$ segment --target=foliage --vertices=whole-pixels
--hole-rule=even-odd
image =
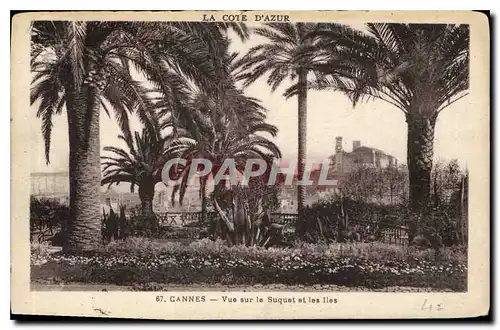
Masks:
[[[157,217],[155,213],[144,215],[142,208],[143,207],[137,206],[129,208],[127,215],[127,231],[130,235],[134,236],[138,236],[157,237],[161,232],[161,227],[159,226]],[[156,228],[150,224],[154,221]],[[153,217],[153,219],[150,218]]]
[[[367,23],[368,33],[355,33],[347,35],[341,32],[325,29],[314,36],[317,44],[308,51],[310,60],[321,56],[321,62],[315,64],[317,81],[311,87],[323,90],[330,89],[341,91],[349,97],[354,105],[363,100],[379,99],[392,105],[404,113],[408,128],[408,136],[409,206],[414,212],[423,211],[428,207],[431,183],[430,174],[432,170],[435,126],[438,116],[443,110],[467,95],[469,86],[469,26],[453,24],[410,24],[388,23]],[[340,75],[342,80],[334,79]]]
[[[462,249],[444,249],[438,260],[432,251],[375,243],[338,244],[322,245],[303,244],[292,248],[283,249],[237,246],[229,247],[221,241],[202,240],[194,242],[187,246],[177,243],[161,243],[142,238],[130,238],[124,241],[116,241],[109,244],[106,249],[93,255],[68,257],[52,255],[41,262],[36,256],[36,251],[32,250],[32,264],[35,260],[42,274],[44,267],[60,267],[62,281],[67,282],[130,284],[154,282],[186,284],[195,283],[205,283],[227,285],[244,285],[276,283],[309,285],[316,284],[332,284],[372,288],[399,286],[427,287],[465,291],[467,287],[467,259]],[[35,282],[44,279],[35,277]]]
[[[53,199],[40,198],[31,197],[30,202],[30,239],[33,239],[35,235],[40,242],[50,236],[54,235],[54,230],[62,230],[64,224],[69,218],[69,207]]]
[[[359,166],[349,173],[345,179],[341,181],[340,188],[343,196],[350,198],[359,202],[369,202],[389,204],[403,204],[408,200],[407,196],[408,192],[408,176],[406,166],[390,166],[383,168],[376,168],[364,166]]]
[[[105,161],[102,163],[103,173],[102,185],[108,185],[108,189],[112,184],[119,184],[123,182],[129,183],[131,192],[133,192],[136,185],[139,187],[139,197],[141,201],[141,216],[145,219],[142,222],[150,226],[149,230],[153,232],[158,230],[158,224],[153,211],[153,202],[155,189],[155,185],[161,181],[161,167],[165,158],[165,146],[171,138],[171,136],[162,137],[160,133],[144,127],[141,133],[135,132],[133,139],[130,132],[123,132],[123,135],[119,135],[119,139],[125,141],[128,148],[128,152],[120,148],[108,146],[103,148],[106,151],[113,152],[113,156],[100,157]]]
[[[196,114],[196,127],[205,126],[207,130],[198,130],[180,136],[171,143],[166,153],[186,160],[186,164],[177,166],[169,173],[172,179],[181,181],[175,186],[172,195],[172,201],[174,201],[177,193],[181,204],[192,173],[190,173],[191,163],[196,159],[202,159],[209,160],[212,165],[211,172],[200,179],[200,194],[205,192],[209,178],[215,179],[220,169],[230,161],[233,168],[220,172],[225,175],[236,172],[243,173],[248,159],[263,159],[268,165],[276,158],[282,156],[279,148],[271,141],[262,135],[269,134],[275,138],[278,128],[265,122],[267,109],[263,108],[258,100],[245,96],[241,90],[235,89],[229,89],[218,95],[219,99],[215,99],[205,95],[194,95],[191,107]]]
[[[417,234],[426,237],[433,246],[461,244],[466,246],[468,234],[468,173],[460,168],[457,160],[453,160],[447,163],[441,162],[436,163],[431,174],[432,182],[431,196],[428,208],[418,214],[411,214],[410,219],[416,227]]]
[[[53,118],[66,110],[69,125],[68,132],[70,147],[70,207],[76,209],[71,224],[66,251],[97,248],[100,242],[99,231],[99,210],[95,193],[89,194],[84,191],[98,191],[99,175],[85,175],[92,171],[98,172],[99,150],[99,113],[102,108],[109,117],[111,108],[122,131],[128,132],[130,114],[137,114],[141,123],[152,130],[157,130],[150,92],[135,77],[138,73],[163,96],[175,98],[178,93],[174,76],[182,75],[203,90],[212,92],[216,87],[216,83],[226,70],[219,62],[219,44],[226,41],[226,30],[232,28],[242,38],[249,36],[244,24],[230,23],[165,22],[72,21],[33,21],[30,29],[31,67],[32,74],[30,103],[37,106],[37,117],[41,119],[42,134],[45,144],[45,159],[49,164]],[[92,211],[79,212],[77,208],[87,205],[93,205]],[[94,168],[79,170],[87,164]]]
[[[341,90],[349,96],[354,104],[363,99],[378,98],[395,106],[405,113],[424,111],[423,115],[437,115],[443,109],[466,95],[469,83],[469,29],[468,25],[444,24],[426,24],[368,23],[368,34],[357,31],[347,35],[342,29],[324,28],[312,35],[315,40],[315,47],[307,50],[309,60],[316,59],[321,55],[321,60],[312,64],[319,73],[318,80],[312,84],[312,88]],[[421,108],[415,102],[424,101],[419,98],[428,98],[429,107]],[[345,78],[342,83],[332,78],[339,75]]]
[[[108,215],[103,207],[103,212],[101,229],[103,240],[107,242],[113,241],[117,239],[123,239],[131,234],[131,227],[129,222],[126,216],[126,205],[119,205],[119,214],[115,213],[111,206]]]
[[[192,240],[201,238],[207,230],[205,228],[201,227],[189,226],[191,227],[162,227],[158,237],[162,239],[177,240]]]
[[[177,180],[172,191],[172,204],[178,195],[179,202],[182,203],[187,187],[194,177],[192,171],[193,163],[199,159],[208,160],[211,166],[210,172],[199,178],[200,199],[202,200],[202,214],[206,218],[208,180],[212,179],[216,182],[210,200],[216,210],[226,202],[222,194],[228,184],[232,186],[237,184],[237,175],[244,175],[249,160],[265,162],[269,169],[275,158],[282,156],[279,148],[270,140],[262,135],[268,134],[274,137],[277,133],[276,127],[265,122],[267,109],[262,107],[259,100],[246,96],[244,91],[235,86],[233,70],[220,82],[221,88],[215,96],[195,90],[190,92],[191,96],[185,103],[185,107],[190,114],[182,117],[183,126],[181,131],[174,131],[177,135],[165,152],[172,158],[182,158],[187,163],[174,165],[168,174],[170,180]],[[244,199],[245,207],[250,207],[250,214],[260,216],[262,204],[268,208],[277,203],[277,192],[272,189],[265,189],[253,179],[245,196],[240,194],[239,198]],[[253,222],[258,219],[227,220],[223,211],[212,225],[212,234],[218,237],[222,235],[231,244],[240,242],[242,231],[251,231],[249,221]],[[232,69],[237,54],[228,54],[227,45],[221,45],[221,49],[225,49],[226,55],[220,60]],[[171,115],[165,124],[174,127],[179,118]],[[199,165],[197,171],[206,170]],[[260,192],[251,196],[251,192]],[[236,237],[230,238],[235,233]]]
[[[442,161],[436,163],[431,174],[432,182],[431,200],[434,206],[443,205],[448,205],[458,209],[460,203],[459,198],[461,186],[463,182],[462,180],[467,176],[467,172],[461,169],[458,160],[453,160],[446,163]]]
[[[298,105],[298,169],[298,178],[302,180],[305,170],[304,166],[306,157],[307,109],[307,102],[308,74],[311,66],[307,59],[302,56],[304,50],[312,46],[311,40],[308,36],[319,29],[324,24],[312,23],[268,23],[253,30],[257,35],[264,38],[265,42],[251,48],[246,55],[235,64],[238,69],[237,79],[243,81],[244,86],[248,86],[263,77],[267,75],[267,83],[273,92],[287,80],[291,80],[291,86],[285,91],[284,96],[288,97],[297,95]],[[304,186],[300,185],[297,188],[297,206],[299,214],[297,218],[296,229],[298,235],[302,236],[304,231],[303,218],[306,190]]]
[[[456,160],[448,163],[437,163],[432,172],[433,184],[432,204],[424,211],[416,213],[411,211],[406,203],[381,203],[381,198],[376,196],[380,187],[384,187],[387,182],[384,178],[386,171],[366,168],[361,168],[341,183],[341,193],[346,196],[336,195],[329,199],[322,200],[307,208],[307,218],[308,240],[315,242],[338,240],[339,233],[343,230],[341,221],[348,219],[348,226],[347,231],[360,235],[354,240],[368,241],[381,240],[383,229],[389,229],[404,226],[409,230],[413,225],[414,235],[408,238],[409,244],[424,244],[437,249],[442,246],[461,245],[467,244],[467,195],[468,191],[467,182],[467,174],[460,169]],[[403,175],[407,176],[407,172],[389,174],[399,178]],[[386,184],[385,189],[390,189]]]
[[[142,133],[134,132],[133,137],[130,132],[117,137],[126,143],[128,151],[120,148],[108,146],[104,147],[104,151],[111,152],[113,156],[102,157],[103,174],[102,185],[120,184],[122,182],[130,183],[130,189],[132,193],[137,184],[140,188],[141,183],[154,184],[160,181],[161,176],[156,172],[161,170],[160,164],[164,159],[164,147],[169,137],[162,138],[159,133],[143,128]]]
[[[224,187],[220,187],[213,192],[211,199],[218,216],[212,224],[209,230],[212,237],[224,239],[229,246],[241,244],[248,246],[255,245],[265,247],[284,244],[283,229],[283,225],[272,221],[270,206],[276,205],[277,195],[277,186],[264,186],[255,182],[245,187],[240,185],[234,186],[229,189]],[[257,180],[261,181],[260,176]]]
[[[339,196],[335,196],[326,200],[322,200],[307,207],[306,218],[306,227],[308,230],[307,239],[314,242],[323,241],[337,241],[345,239],[359,241],[373,241],[381,239],[383,229],[396,227],[405,225],[405,208],[400,205],[389,205],[360,201],[347,198],[339,198]],[[346,234],[349,237],[338,237]]]
[[[206,90],[213,90],[215,81],[224,68],[219,67],[218,60],[220,55],[218,44],[224,43],[224,30],[231,28],[239,32],[240,37],[246,38],[248,34],[245,25],[220,23],[212,24],[208,29],[206,24],[190,22],[103,22],[35,21],[31,30],[31,67],[34,74],[31,102],[42,100],[37,115],[42,118],[42,130],[46,144],[46,155],[48,161],[53,114],[60,114],[67,100],[64,89],[70,85],[76,86],[91,85],[100,91],[99,102],[109,116],[108,104],[112,107],[121,128],[128,128],[129,121],[127,112],[136,113],[145,125],[150,125],[152,103],[145,89],[131,76],[131,66],[141,73],[161,93],[168,97],[179,93],[174,77],[180,74],[190,79]]]
[[[44,241],[42,242],[31,242],[30,249],[31,255],[30,264],[34,266],[39,266],[45,264],[50,258],[51,260],[50,244],[48,242]]]

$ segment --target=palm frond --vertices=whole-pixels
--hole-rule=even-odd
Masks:
[[[68,54],[72,68],[72,72],[74,83],[78,90],[83,82],[83,80],[85,73],[84,60],[83,62],[85,47],[86,31],[86,27],[87,23],[83,21],[69,21],[68,24],[67,34],[68,46],[67,44]]]

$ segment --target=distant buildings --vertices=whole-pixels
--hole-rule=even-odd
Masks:
[[[32,197],[47,199],[56,200],[63,204],[69,204],[69,172],[35,172],[30,174],[30,193]],[[118,210],[120,204],[129,206],[140,205],[140,200],[137,193],[124,192],[117,192],[112,188],[111,188],[101,192],[100,197],[101,206],[108,211],[111,206],[114,210]]]
[[[69,177],[68,172],[57,172],[47,173],[39,172],[31,173],[30,180],[30,195],[39,198],[44,198],[56,200],[66,205],[69,201]]]
[[[179,202],[179,196],[178,192],[175,198],[175,202],[172,202],[171,193],[172,195],[172,187],[164,187],[164,189],[157,189],[153,202],[153,207],[156,212],[164,212],[168,211],[173,212],[186,212],[201,211],[201,201],[199,191],[199,186],[195,185],[191,186],[188,185],[183,199],[182,206]]]

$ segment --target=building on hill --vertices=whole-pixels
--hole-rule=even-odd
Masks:
[[[342,142],[342,137],[336,137],[335,150],[335,154],[329,157],[330,162],[326,177],[327,180],[337,180],[337,185],[321,185],[320,179],[322,166],[316,168],[306,175],[313,184],[306,187],[306,204],[310,205],[318,201],[334,194],[338,193],[338,188],[350,173],[361,167],[366,167],[383,169],[392,166],[397,166],[397,159],[393,156],[379,149],[362,145],[360,140],[353,141],[352,150],[349,152],[343,149]],[[287,205],[296,198],[296,192],[293,188],[291,193],[281,195],[283,200],[282,204]]]
[[[391,166],[397,166],[397,160],[394,156],[390,155],[379,149],[361,145],[361,141],[357,140],[353,141],[352,151],[348,152],[343,149],[342,142],[342,137],[336,137],[335,154],[330,157],[331,162],[330,163],[333,174],[334,173],[341,177],[342,176],[349,173],[357,168],[362,166],[366,167],[381,168],[385,168]]]
[[[394,157],[379,149],[362,145],[360,140],[353,140],[352,151],[348,152],[343,149],[342,142],[342,137],[338,137],[336,137],[335,154],[330,157],[331,161],[331,165],[333,172],[340,174],[346,174],[361,166],[379,168],[384,168],[397,165],[397,159]]]

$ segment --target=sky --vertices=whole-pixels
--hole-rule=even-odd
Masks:
[[[397,158],[399,163],[406,163],[406,152],[407,130],[405,120],[401,111],[393,106],[382,101],[370,101],[359,104],[354,108],[348,98],[339,92],[327,91],[310,91],[308,95],[307,136],[307,154],[309,159],[318,162],[334,153],[335,137],[342,136],[344,150],[351,151],[353,140],[360,140],[362,145],[378,148]],[[473,160],[473,153],[471,140],[474,136],[473,110],[468,96],[450,106],[441,113],[436,124],[434,159],[446,161],[457,159],[464,168]],[[290,86],[290,81],[284,81],[282,86],[272,93],[264,77],[258,80],[246,90],[247,95],[259,99],[268,110],[268,122],[277,126],[280,131],[274,141],[281,149],[284,159],[296,160],[297,155],[297,97],[286,99],[282,96],[285,89]],[[67,119],[65,113],[54,119],[50,157],[51,163],[46,165],[44,155],[44,146],[39,119],[36,118],[36,104],[31,109],[29,118],[30,140],[32,148],[31,172],[55,172],[68,170],[68,142]],[[124,147],[123,143],[116,136],[121,133],[114,117],[108,118],[104,111],[101,114],[101,147],[112,146]],[[251,47],[263,41],[261,37],[253,36],[244,43],[234,37],[230,50],[243,54]],[[132,119],[132,129],[140,130],[140,125],[137,120]]]

